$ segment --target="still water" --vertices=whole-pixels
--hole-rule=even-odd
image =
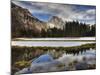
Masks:
[[[37,41],[42,40],[52,40],[50,41],[55,40],[95,40],[97,38],[93,37],[75,37],[77,38],[73,37],[68,37],[70,38],[66,37],[64,38],[15,38],[15,40],[39,40]]]
[[[96,65],[96,50],[95,50],[92,49],[88,50],[84,52],[77,55],[69,54],[65,54],[67,53],[62,54],[62,56],[57,59],[53,59],[50,61],[48,61],[50,57],[51,60],[52,56],[47,55],[49,54],[44,54],[40,56],[40,57],[35,60],[37,61],[38,60],[42,62],[38,63],[34,63],[34,60],[31,64],[30,67],[24,68],[21,70],[15,73],[15,75],[20,74],[27,74],[36,73],[45,72],[60,71],[66,71],[77,70],[81,70],[92,69],[93,68],[94,70],[95,66],[93,65]],[[45,62],[42,60],[47,59],[47,62]]]
[[[60,47],[58,46],[64,47],[77,46],[84,44],[91,43],[95,43],[93,42],[83,42],[73,41],[69,42],[63,41],[12,41],[12,46],[43,46],[56,47]]]

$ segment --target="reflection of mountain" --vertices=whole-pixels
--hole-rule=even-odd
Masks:
[[[51,55],[47,54],[43,55],[40,56],[40,57],[35,60],[32,61],[33,64],[38,63],[51,62],[53,61],[53,57]]]
[[[95,69],[95,64],[96,60],[95,56],[96,58],[95,54],[95,50],[92,51],[94,52],[90,51],[83,52],[85,53],[83,54],[87,54],[85,56],[82,54],[77,55],[69,54],[65,54],[67,53],[62,54],[62,56],[56,59],[52,59],[54,58],[52,56],[48,54],[44,54],[37,58],[33,61],[32,62],[29,67],[24,68],[14,73],[16,74],[13,75],[25,74],[38,73],[43,72],[47,72],[62,71],[77,70],[84,70],[91,69]],[[90,54],[88,56],[87,52]],[[69,65],[72,64],[74,65]]]

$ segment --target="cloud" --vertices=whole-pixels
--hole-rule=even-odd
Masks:
[[[63,20],[67,20],[72,21],[73,20],[77,20],[81,22],[89,23],[92,24],[90,23],[94,24],[95,22],[95,13],[96,15],[95,10],[96,12],[95,8],[88,8],[87,10],[86,6],[81,6],[81,8],[77,8],[77,5],[72,5],[64,4],[50,3],[38,2],[24,1],[13,1],[14,3],[28,9],[31,13],[37,13],[48,14],[58,16],[62,18]],[[86,9],[84,10],[79,10],[82,8]]]
[[[75,20],[75,19],[81,21],[82,23],[82,21],[87,23],[90,24],[88,23],[93,24],[94,24],[96,19],[96,12],[95,14],[96,10],[94,9],[88,9],[88,10],[77,12],[75,12],[73,16],[70,17]]]
[[[90,20],[95,19],[95,9],[89,9],[85,11],[82,11],[74,13],[74,16],[71,18],[79,19],[83,20],[81,19]]]

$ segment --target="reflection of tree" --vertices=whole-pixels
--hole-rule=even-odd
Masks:
[[[93,48],[94,50],[95,46],[95,42],[94,44],[88,44],[80,46],[70,47],[23,47],[13,46],[12,49],[12,57],[13,55],[12,59],[13,61],[26,60],[24,61],[28,60],[27,61],[37,57],[41,55],[41,54],[50,53],[56,58],[64,53],[70,54],[74,53],[72,54],[79,54],[80,52],[83,53],[85,51],[91,49],[89,48]],[[23,51],[24,49],[24,53]]]

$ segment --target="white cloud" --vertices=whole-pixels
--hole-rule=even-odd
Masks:
[[[93,9],[89,9],[82,11],[76,11],[79,9],[75,9],[75,5],[61,4],[50,3],[36,2],[27,2],[29,1],[25,2],[15,1],[13,2],[25,8],[30,9],[28,10],[32,13],[44,13],[58,16],[64,19],[65,20],[72,21],[73,20],[77,20],[82,21],[88,23],[93,23],[94,22],[95,24],[95,13],[96,15],[95,11],[97,10]]]

